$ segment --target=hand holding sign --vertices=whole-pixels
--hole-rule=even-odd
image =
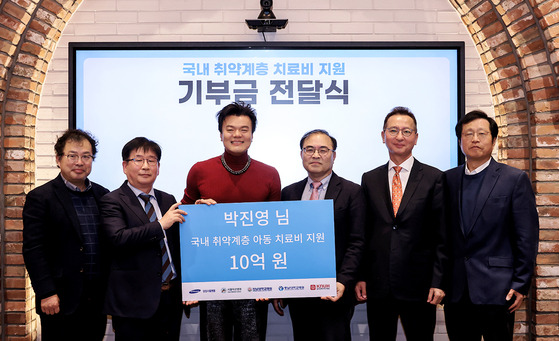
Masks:
[[[343,288],[338,288],[335,279],[335,267],[333,205],[331,200],[305,201],[197,205],[191,206],[186,209],[189,213],[181,227],[181,247],[183,294],[183,301],[208,300],[277,298],[284,297],[329,297],[334,300],[343,293]],[[307,213],[322,211],[319,217]]]

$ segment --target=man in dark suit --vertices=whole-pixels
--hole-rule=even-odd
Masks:
[[[353,290],[356,279],[356,273],[361,257],[363,246],[363,224],[365,217],[365,210],[363,196],[360,186],[336,175],[332,170],[336,155],[337,141],[324,130],[313,130],[304,135],[300,142],[303,166],[307,171],[308,177],[301,181],[288,186],[282,190],[282,200],[311,200],[334,199],[334,218],[335,238],[337,295],[319,298],[300,298],[288,300],[294,335],[295,340],[351,340],[350,323],[354,310],[354,299]],[[274,306],[280,315],[284,314],[276,300]]]
[[[444,192],[442,172],[413,158],[412,151],[418,140],[417,125],[415,117],[408,108],[396,107],[385,118],[381,136],[389,151],[389,162],[363,175],[361,184],[366,198],[367,212],[365,253],[360,275],[362,280],[356,285],[356,296],[359,301],[367,301],[367,312],[370,340],[396,340],[398,316],[401,321],[407,340],[432,340],[436,321],[436,306],[444,298],[443,280],[447,259],[443,196]]]
[[[482,335],[485,341],[513,339],[514,313],[520,306],[530,287],[537,252],[539,224],[534,195],[529,178],[525,172],[495,161],[491,157],[498,133],[498,126],[494,120],[481,111],[471,111],[459,121],[455,130],[463,153],[466,157],[466,164],[445,172],[448,195],[449,227],[452,235],[451,272],[451,284],[445,305],[445,320],[450,340],[481,340]]]
[[[179,237],[179,223],[184,222],[185,212],[179,209],[175,197],[152,187],[159,173],[161,150],[158,144],[143,137],[137,137],[128,142],[122,149],[123,169],[127,179],[120,188],[106,195],[101,202],[101,209],[104,229],[111,247],[111,261],[105,309],[112,317],[116,340],[179,340],[182,315]]]
[[[27,196],[23,211],[23,256],[36,297],[36,310],[41,318],[42,340],[103,340],[106,328],[106,315],[102,311],[102,304],[106,283],[105,248],[98,232],[100,227],[99,200],[109,190],[88,180],[96,150],[97,142],[90,134],[80,130],[68,130],[56,141],[55,148],[57,165],[60,169],[60,173],[56,178],[33,190]]]

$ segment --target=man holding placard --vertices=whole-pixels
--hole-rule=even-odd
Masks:
[[[320,298],[296,298],[287,300],[292,321],[294,336],[295,340],[351,340],[350,322],[354,311],[354,297],[353,292],[356,280],[356,273],[363,249],[364,243],[363,234],[364,230],[365,210],[364,198],[360,186],[342,178],[333,172],[333,166],[336,155],[337,141],[324,130],[314,130],[305,134],[300,141],[302,163],[309,176],[301,181],[288,186],[282,190],[282,200],[313,200],[334,199],[334,220],[336,264],[336,296],[328,296]],[[283,314],[281,301],[275,301],[274,305],[279,314]],[[322,212],[310,212],[314,215],[318,215]]]
[[[155,142],[143,137],[137,137],[128,142],[122,149],[122,166],[127,179],[120,188],[104,196],[101,201],[101,209],[104,230],[111,247],[111,261],[105,308],[106,312],[111,315],[116,341],[147,341],[156,340],[179,341],[182,315],[179,231],[179,223],[184,222],[185,211],[178,208],[175,198],[171,195],[153,188],[154,183],[159,173],[161,154],[161,147]]]
[[[188,173],[187,184],[182,201],[185,204],[205,204],[280,201],[281,186],[279,175],[276,169],[261,162],[251,159],[248,153],[257,123],[256,114],[250,106],[241,102],[229,104],[219,111],[217,115],[220,137],[225,149],[222,155],[195,164]],[[250,340],[265,340],[267,319],[267,302],[261,303],[254,300],[230,300],[201,302],[201,339],[216,340],[231,340],[234,334],[235,339]]]

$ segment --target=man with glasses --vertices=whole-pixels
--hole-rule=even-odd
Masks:
[[[23,256],[36,297],[36,310],[41,319],[42,340],[103,340],[106,328],[106,315],[102,311],[102,305],[106,283],[106,249],[99,234],[100,224],[99,204],[100,198],[109,191],[88,179],[97,150],[97,141],[88,133],[81,130],[68,130],[58,138],[54,148],[56,153],[56,162],[60,172],[56,178],[33,190],[27,196],[23,211]]]
[[[120,188],[104,196],[101,202],[101,209],[104,230],[111,248],[111,259],[105,308],[106,312],[111,315],[116,341],[179,340],[182,315],[179,237],[179,224],[185,220],[183,216],[187,213],[177,208],[179,204],[172,195],[152,188],[159,173],[161,154],[161,147],[155,142],[143,137],[137,137],[128,142],[122,149],[123,169],[127,179]]]
[[[334,215],[337,292],[336,296],[330,296],[319,298],[299,298],[287,300],[292,323],[295,340],[351,340],[350,322],[353,315],[355,302],[354,291],[358,266],[361,259],[364,244],[363,235],[364,231],[365,209],[363,194],[360,186],[342,178],[333,172],[333,166],[336,156],[337,140],[324,130],[317,129],[307,132],[300,141],[302,163],[308,175],[306,178],[283,189],[281,200],[311,200],[334,199]],[[279,314],[283,316],[283,301],[274,301],[274,306]]]
[[[443,172],[418,161],[411,155],[418,138],[416,118],[408,108],[396,107],[385,118],[381,137],[388,150],[389,162],[363,175],[361,184],[366,198],[367,211],[365,253],[360,272],[360,280],[355,288],[358,301],[367,301],[367,312],[370,340],[396,340],[398,317],[400,318],[407,340],[432,340],[436,322],[436,307],[444,297],[443,279],[448,261],[445,229]]]
[[[495,161],[491,156],[498,136],[498,126],[494,120],[481,111],[472,111],[460,120],[455,129],[463,153],[467,163],[445,172],[448,194],[449,230],[451,234],[451,280],[445,305],[445,320],[450,340],[486,340],[513,340],[514,313],[521,305],[530,288],[537,251],[539,224],[534,195],[529,177],[525,172]]]

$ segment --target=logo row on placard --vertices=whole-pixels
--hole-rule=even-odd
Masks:
[[[278,286],[277,291],[294,291],[305,290],[305,286]],[[274,288],[270,287],[248,287],[246,290],[249,292],[272,292]],[[238,287],[233,288],[221,288],[220,292],[223,294],[229,294],[231,293],[236,294],[241,293],[243,289]],[[310,290],[330,290],[330,284],[311,284],[309,287]],[[208,293],[215,293],[218,291],[215,289],[194,289],[189,291],[189,294]]]

